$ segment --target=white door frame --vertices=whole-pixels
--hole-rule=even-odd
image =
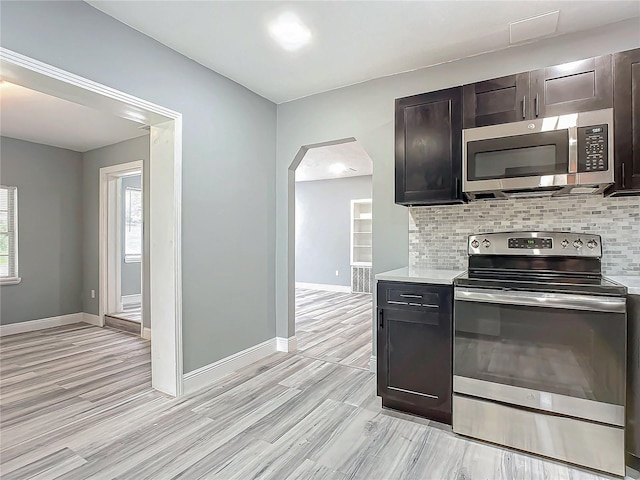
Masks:
[[[100,168],[99,219],[99,314],[101,327],[105,324],[104,315],[121,311],[121,223],[121,182],[123,177],[139,173],[143,175],[143,160]],[[144,285],[144,275],[142,275],[141,292]]]
[[[3,79],[22,86],[90,107],[150,126],[150,163],[149,167],[150,203],[149,227],[150,245],[150,314],[153,339],[151,347],[152,373],[152,387],[173,396],[181,396],[183,391],[181,241],[182,136],[182,114],[130,95],[4,48],[0,46],[0,69]]]

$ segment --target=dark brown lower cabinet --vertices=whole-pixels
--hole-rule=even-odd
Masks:
[[[448,285],[431,285],[395,282],[378,282],[377,335],[377,373],[378,395],[382,397],[382,403],[384,407],[418,415],[451,425],[452,382],[452,299],[453,287]]]

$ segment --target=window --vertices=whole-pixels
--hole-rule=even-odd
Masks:
[[[18,275],[18,259],[17,236],[17,191],[16,187],[0,186],[0,284],[15,284],[20,282]]]
[[[141,261],[142,249],[142,236],[143,228],[142,217],[143,213],[142,208],[142,193],[139,188],[125,187],[125,233],[124,237],[125,249],[125,262],[129,263]]]

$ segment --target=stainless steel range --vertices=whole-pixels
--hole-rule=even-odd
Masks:
[[[596,235],[550,232],[513,232],[473,235],[468,238],[468,273],[456,279],[454,295],[454,334],[453,429],[457,433],[618,475],[625,474],[624,439],[626,372],[626,288],[601,276],[601,237]]]

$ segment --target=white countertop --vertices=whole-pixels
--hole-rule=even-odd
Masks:
[[[374,275],[376,280],[399,281],[405,282],[422,283],[449,285],[453,283],[453,279],[464,272],[464,270],[448,270],[426,269],[411,269],[408,267],[398,269]]]
[[[629,275],[627,276],[606,276],[610,279],[627,287],[628,293],[634,295],[640,295],[640,276],[633,276]]]

